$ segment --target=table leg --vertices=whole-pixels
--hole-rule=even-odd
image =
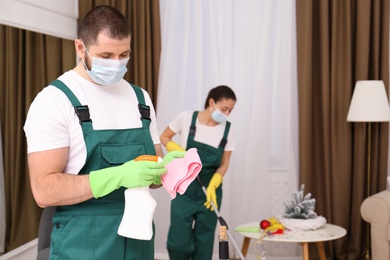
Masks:
[[[309,260],[309,250],[308,243],[306,242],[304,242],[300,245],[302,245],[303,255],[303,259],[305,260]]]
[[[242,246],[242,250],[241,250],[244,257],[246,257],[246,255],[248,251],[249,245],[251,238],[247,237],[244,237],[243,245]]]
[[[319,255],[321,260],[326,260],[326,257],[324,249],[323,242],[317,242],[317,247]]]

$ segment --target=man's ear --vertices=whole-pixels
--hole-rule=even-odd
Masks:
[[[80,59],[84,59],[85,55],[85,50],[83,42],[79,39],[75,39],[75,41],[74,41],[76,53]]]

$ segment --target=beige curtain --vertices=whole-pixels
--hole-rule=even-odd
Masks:
[[[76,63],[76,57],[73,42],[49,36],[0,25],[0,121],[3,144],[5,193],[6,205],[6,252],[36,238],[41,209],[37,207],[31,192],[28,173],[25,136],[23,130],[23,126],[30,103],[41,89],[64,72],[74,67]],[[80,18],[93,6],[102,4],[111,5],[117,8],[128,17],[133,31],[132,49],[133,51],[126,79],[132,83],[144,88],[150,93],[152,100],[156,101],[160,50],[159,0],[147,1],[90,1],[84,0],[79,2]]]
[[[316,199],[316,211],[327,218],[327,222],[339,225],[347,229],[346,237],[325,245],[327,254],[332,259],[358,259],[364,256],[367,248],[366,237],[366,223],[361,219],[360,206],[366,196],[367,188],[366,176],[367,156],[365,144],[367,131],[365,123],[347,123],[346,119],[356,80],[384,80],[388,92],[389,65],[388,61],[389,53],[389,0],[320,0],[316,1],[296,0],[297,24],[298,72],[299,110],[300,181],[306,185],[305,192],[311,192]],[[388,123],[373,123],[371,137],[371,195],[386,188],[388,145]],[[315,257],[316,250],[311,250]]]

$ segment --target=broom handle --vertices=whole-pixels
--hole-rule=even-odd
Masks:
[[[220,213],[215,205],[211,199],[210,202],[210,203],[212,207],[220,222],[221,227],[222,226],[226,226],[228,235],[229,235],[229,241],[231,242],[238,253],[241,259],[241,260],[245,260],[245,258],[230,232],[228,226],[226,222],[220,214]],[[197,176],[197,180],[201,186],[202,189],[205,195],[207,196],[207,191],[202,181],[201,181],[199,176]]]

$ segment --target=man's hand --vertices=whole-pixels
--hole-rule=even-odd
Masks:
[[[165,173],[167,170],[164,163],[161,163],[149,161],[138,161],[132,160],[121,165],[114,167],[110,167],[103,169],[90,172],[89,177],[90,186],[94,197],[97,198],[104,196],[121,187],[130,188],[145,187],[150,185],[154,182],[156,178]]]
[[[185,156],[186,152],[184,150],[182,151],[173,151],[168,153],[164,156],[163,161],[164,165],[168,164],[169,163],[173,160],[177,158],[183,158]]]

